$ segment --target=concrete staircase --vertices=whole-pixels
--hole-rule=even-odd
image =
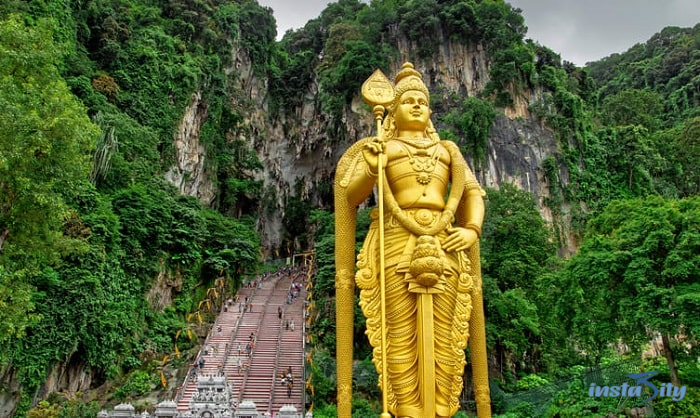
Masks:
[[[303,342],[304,334],[304,301],[306,294],[304,290],[288,304],[289,290],[293,279],[302,275],[291,277],[283,272],[270,275],[256,288],[242,287],[238,293],[240,303],[234,303],[219,315],[208,336],[200,354],[205,360],[203,375],[224,373],[231,388],[231,394],[237,405],[244,400],[254,401],[260,413],[269,412],[271,416],[284,405],[294,405],[299,412],[304,410],[303,400],[304,382],[303,372],[304,362]],[[182,412],[187,411],[196,389],[196,377],[189,373],[178,396],[177,409]],[[288,397],[287,385],[280,380],[290,366],[292,370],[294,384]],[[252,312],[242,308],[247,296],[253,305]],[[246,352],[246,345],[251,341],[255,344],[249,357]],[[293,319],[295,325],[293,331],[285,325]],[[278,319],[278,307],[283,309],[283,319]],[[210,347],[209,354],[203,355],[205,347]],[[243,367],[239,370],[239,358]]]

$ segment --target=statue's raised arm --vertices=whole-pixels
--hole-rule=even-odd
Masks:
[[[365,138],[352,145],[339,161],[335,177],[337,358],[338,370],[338,417],[351,417],[351,408],[354,283],[360,288],[360,306],[366,319],[366,333],[373,348],[373,358],[383,396],[384,416],[423,418],[451,417],[460,409],[459,396],[462,390],[466,347],[469,342],[479,418],[491,416],[478,242],[484,215],[483,192],[455,143],[440,140],[430,120],[429,93],[420,74],[407,62],[395,77],[386,117],[375,109],[381,128],[376,137]],[[356,259],[354,250],[356,207],[366,199],[376,184],[378,191],[378,201],[383,210],[372,209],[370,230]]]

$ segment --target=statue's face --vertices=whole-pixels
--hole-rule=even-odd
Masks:
[[[422,91],[409,91],[404,92],[399,99],[394,115],[397,128],[401,130],[415,130],[422,131],[427,127],[430,114],[430,110],[427,97]]]

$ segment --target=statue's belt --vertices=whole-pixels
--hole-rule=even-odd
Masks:
[[[438,222],[442,214],[442,210],[422,208],[413,208],[409,209],[403,209],[402,212],[406,215],[412,218],[420,225],[425,227],[429,227]],[[385,218],[384,222],[385,228],[392,228],[401,226],[397,218],[393,216],[390,212],[385,211]],[[370,212],[370,219],[373,221],[377,221],[379,217],[379,212],[377,207]]]

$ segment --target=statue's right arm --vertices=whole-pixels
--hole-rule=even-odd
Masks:
[[[354,166],[348,182],[346,196],[351,206],[355,207],[362,203],[371,193],[377,179],[377,175],[371,170],[362,153],[358,153],[355,157]]]
[[[368,145],[376,142],[373,137],[365,137],[352,144],[345,152],[338,162],[337,169],[335,176],[335,193],[336,199],[341,199],[336,203],[344,206],[347,204],[349,208],[355,208],[365,200],[371,193],[377,177],[376,163],[377,159],[374,145]],[[374,167],[370,167],[371,163],[375,163]]]

